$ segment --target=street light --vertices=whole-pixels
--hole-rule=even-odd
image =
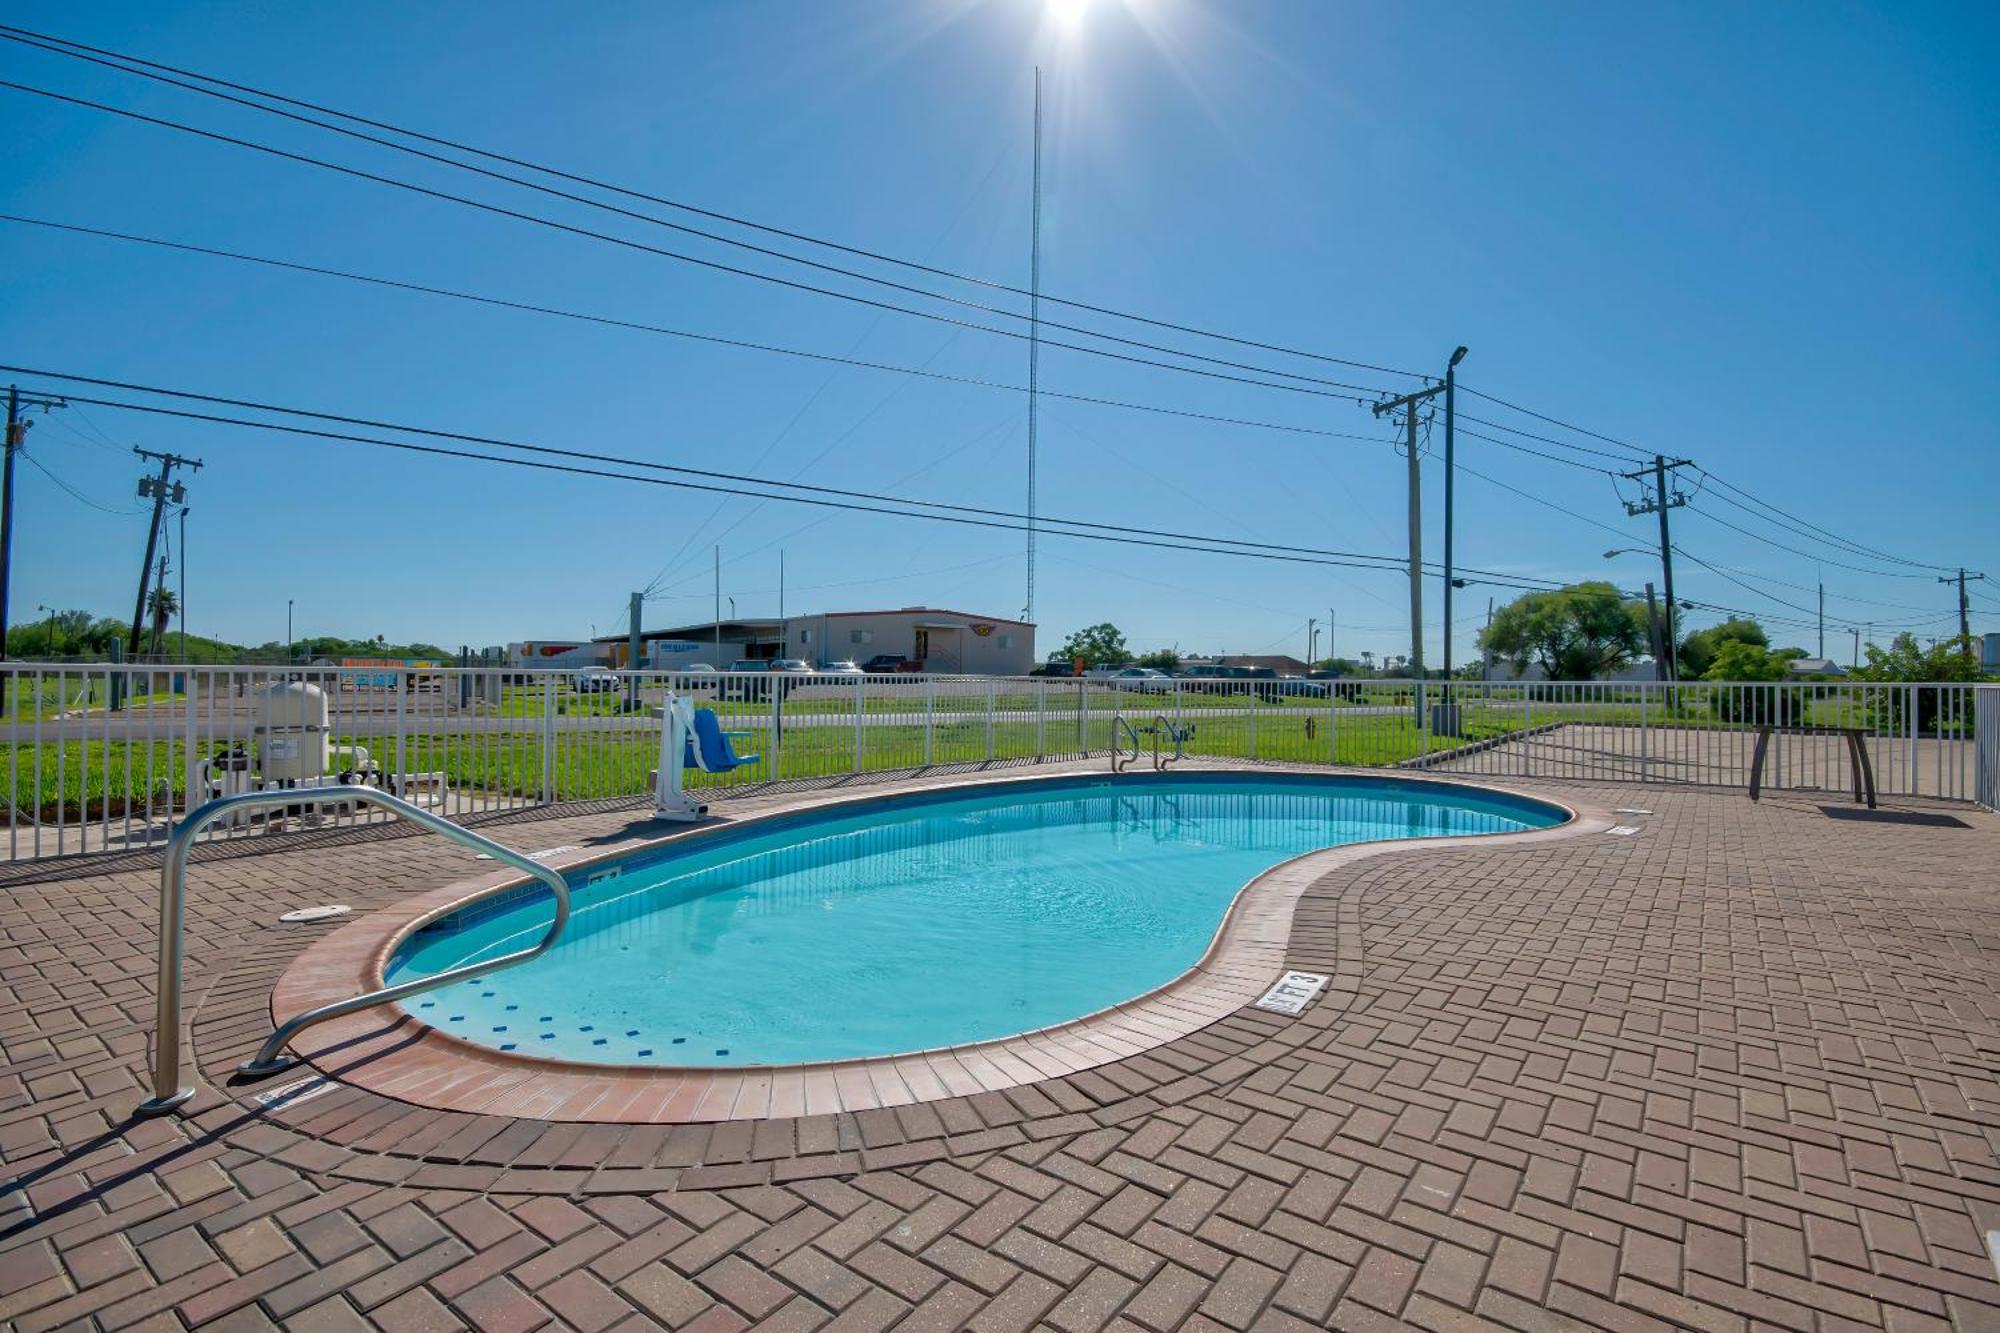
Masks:
[[[37,611],[48,613],[45,631],[45,652],[51,659],[55,656],[53,623],[56,612],[54,608],[44,605],[38,604]]]
[[[295,657],[293,627],[293,599],[287,598],[287,659],[289,663]]]
[[[1455,397],[1455,370],[1469,350],[1461,344],[1449,356],[1445,378],[1444,513],[1442,662],[1446,681],[1452,677],[1452,590],[1456,585],[1454,578]]]

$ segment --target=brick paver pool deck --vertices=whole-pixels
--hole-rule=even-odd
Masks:
[[[693,1125],[563,1124],[415,1108],[347,1085],[309,1084],[291,1101],[260,1108],[253,1093],[312,1075],[228,1087],[228,1067],[268,1031],[272,983],[328,926],[275,924],[278,911],[332,900],[372,909],[478,872],[464,850],[431,838],[352,835],[309,850],[237,844],[198,855],[190,884],[188,997],[201,1091],[186,1116],[138,1122],[152,1025],[156,872],[143,858],[10,867],[0,879],[0,1326],[11,1328],[933,1329],[1707,1329],[2000,1328],[2000,1285],[1984,1237],[2000,1210],[2000,816],[1908,801],[1875,820],[1835,817],[1806,795],[1514,783],[1564,801],[1647,808],[1632,836],[1597,834],[1539,845],[1432,848],[1352,861],[1307,886],[1296,908],[1287,962],[1336,976],[1327,996],[1297,1020],[1245,1009],[1130,1060],[1002,1091],[860,1113]],[[489,831],[522,849],[633,837],[635,814],[611,811],[499,824]]]

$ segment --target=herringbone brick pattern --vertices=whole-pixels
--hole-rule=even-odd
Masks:
[[[1640,833],[1531,848],[1406,853],[1350,866],[1314,886],[1294,925],[1293,963],[1339,973],[1330,997],[1296,1021],[1247,1011],[1132,1061],[1010,1092],[848,1116],[676,1128],[554,1125],[420,1111],[344,1088],[267,1115],[213,1092],[189,1118],[135,1123],[151,1019],[152,877],[144,871],[20,883],[0,896],[0,1148],[11,1182],[0,1202],[0,1320],[22,1331],[63,1328],[1000,1330],[1431,1329],[1979,1329],[2000,1327],[2000,1286],[1981,1236],[2000,1223],[2000,818],[1958,810],[1967,828],[1833,821],[1802,801],[1646,790]],[[464,854],[427,841],[365,841],[333,850],[208,860],[197,867],[189,925],[196,1047],[206,1070],[257,1034],[271,978],[313,935],[269,923],[277,909],[336,898],[367,907],[471,872]],[[504,830],[528,848],[614,834],[622,817],[598,815]],[[1607,805],[1632,800],[1630,788],[1583,793]]]

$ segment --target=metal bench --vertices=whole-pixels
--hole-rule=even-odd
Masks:
[[[1764,769],[1772,736],[1778,733],[1803,736],[1840,735],[1846,738],[1852,771],[1855,801],[1866,805],[1871,810],[1877,808],[1877,791],[1872,766],[1865,743],[1869,733],[1863,728],[1813,726],[1781,726],[1766,723],[1758,726],[1749,780],[1749,797],[1754,801],[1759,799]]]

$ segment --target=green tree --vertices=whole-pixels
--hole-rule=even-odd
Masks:
[[[1646,640],[1645,605],[1624,599],[1608,582],[1585,582],[1548,592],[1528,593],[1495,611],[1490,625],[1479,635],[1479,647],[1511,662],[1517,673],[1536,663],[1554,680],[1587,680],[1618,670],[1642,653]]]
[[[1886,650],[1871,643],[1866,648],[1866,663],[1851,673],[1854,679],[1876,683],[1937,684],[1968,683],[1984,679],[1971,639],[1954,637],[1940,640],[1925,650],[1911,633],[1899,634]],[[1872,710],[1887,724],[1901,727],[1913,702],[1918,731],[1935,730],[1948,692],[1937,689],[1912,688],[1907,690],[1889,689],[1871,692],[1869,699]],[[1970,722],[1969,709],[1964,722]],[[1956,710],[1949,710],[1956,720]]]
[[[1711,710],[1718,717],[1731,721],[1795,725],[1805,722],[1810,705],[1810,691],[1777,683],[1789,679],[1791,663],[1802,653],[1795,649],[1772,650],[1744,639],[1722,640],[1702,678],[1709,681],[1741,684],[1748,688],[1711,690],[1709,696]]]
[[[1056,656],[1058,660],[1082,659],[1087,667],[1123,665],[1132,659],[1123,634],[1113,625],[1107,622],[1072,632]]]
[[[1769,648],[1768,634],[1756,620],[1747,618],[1732,618],[1717,625],[1691,632],[1681,641],[1678,651],[1678,663],[1682,679],[1706,678],[1721,649],[1725,644],[1740,643],[1762,648]]]
[[[156,586],[147,593],[146,603],[152,624],[151,634],[152,650],[157,654],[160,650],[167,626],[179,609],[177,595],[171,590]]]
[[[1162,648],[1138,656],[1135,660],[1135,665],[1171,672],[1179,666],[1180,659],[1176,650],[1171,648]]]

